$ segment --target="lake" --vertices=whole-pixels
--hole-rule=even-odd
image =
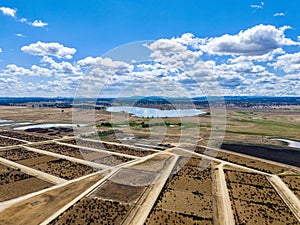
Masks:
[[[185,109],[167,110],[163,110],[152,108],[133,107],[129,106],[114,106],[112,107],[108,107],[107,110],[109,112],[123,112],[132,114],[138,117],[145,118],[149,117],[150,118],[156,118],[175,117],[182,117],[193,116],[202,114],[206,113],[202,111],[194,109]]]
[[[33,124],[29,122],[21,122],[19,123],[6,123],[0,124],[0,127],[10,126],[11,127],[20,126]]]
[[[0,119],[0,123],[5,123],[14,122],[11,120],[6,120]]]
[[[42,128],[59,127],[77,127],[78,124],[62,124],[58,123],[56,124],[38,124],[27,126],[25,126],[14,128],[14,130],[23,130],[35,128]],[[87,124],[79,124],[79,126],[87,126]]]
[[[287,143],[289,147],[295,148],[299,148],[300,150],[300,142],[286,139],[278,138],[273,138],[270,140],[275,140]]]

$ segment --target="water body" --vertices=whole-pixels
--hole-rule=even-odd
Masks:
[[[14,128],[14,130],[23,130],[35,128],[42,128],[59,127],[76,127],[78,126],[78,124],[61,124],[57,123],[59,124],[38,124],[27,126],[25,126]],[[87,126],[87,124],[79,124],[79,127],[80,126]]]
[[[167,110],[163,110],[152,108],[133,107],[129,106],[114,106],[112,107],[108,107],[107,110],[109,112],[123,112],[132,114],[138,117],[142,117],[147,118],[147,117],[152,118],[156,118],[175,117],[182,117],[193,116],[202,114],[206,113],[202,111],[194,109],[187,109]]]
[[[8,123],[0,124],[0,127],[8,126],[13,127],[20,126],[29,125],[33,123],[27,122],[21,122],[19,123]]]
[[[286,139],[277,138],[273,138],[270,140],[275,140],[283,142],[288,143],[288,146],[294,148],[299,148],[300,150],[300,142]]]
[[[11,120],[6,120],[0,119],[0,123],[9,123],[14,121]]]
[[[221,148],[227,150],[252,156],[269,160],[286,164],[295,166],[300,167],[300,151],[296,150],[286,149],[278,147],[264,146],[259,145],[241,144],[222,144]]]

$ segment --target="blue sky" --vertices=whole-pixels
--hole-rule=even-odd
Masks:
[[[0,8],[0,96],[75,96],[76,86],[85,80],[83,87],[94,85],[93,89],[99,89],[104,80],[108,82],[106,95],[137,95],[144,93],[159,96],[159,91],[150,88],[159,83],[162,89],[176,84],[194,96],[204,92],[211,83],[216,82],[214,88],[220,88],[223,95],[300,95],[300,58],[298,38],[300,34],[300,18],[298,1],[294,0],[284,2],[280,0],[264,1],[245,0],[227,1],[216,0],[206,1],[192,0],[156,1],[124,1],[92,0],[80,1],[34,0],[1,0]],[[152,69],[142,65],[132,67],[113,60],[109,61],[102,54],[123,44],[144,40],[154,40],[153,44],[146,47],[151,50]],[[197,69],[177,62],[186,61],[173,55],[193,55],[193,65],[200,60],[210,72],[206,77],[200,80],[201,75],[190,75]],[[86,74],[90,65],[100,67],[106,76]],[[131,81],[131,93],[125,94],[115,90],[121,90]],[[149,92],[139,90],[141,83]],[[191,79],[201,87],[193,87]],[[166,57],[172,57],[172,64]],[[174,51],[171,56],[166,51]],[[114,89],[111,93],[108,89]],[[128,70],[124,71],[125,66]]]

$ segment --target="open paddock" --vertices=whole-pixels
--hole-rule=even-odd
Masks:
[[[118,172],[111,177],[110,180],[116,183],[126,184],[134,186],[146,186],[151,185],[153,180],[155,179],[158,174],[158,173],[150,171],[142,170],[135,169],[130,167],[131,168],[123,168]]]
[[[50,174],[61,178],[68,179],[73,179],[95,172],[95,169],[89,166],[73,162],[67,160],[49,156],[31,151],[29,151],[23,148],[15,148],[17,149],[4,150],[0,151],[0,157],[13,161],[18,163]]]
[[[274,188],[267,183],[266,179],[263,175],[251,173],[234,171],[229,171],[225,170],[226,180],[233,211],[236,224],[248,224],[252,225],[259,224],[299,224],[299,222],[290,210],[283,201]]]
[[[237,199],[248,201],[261,203],[263,202],[267,204],[275,204],[281,206],[285,206],[285,204],[277,193],[273,188],[267,188],[260,186],[247,185],[234,183],[230,183],[230,185],[229,190],[230,188],[232,198]]]
[[[211,162],[211,160],[208,160],[196,155],[192,154],[193,153],[181,152],[176,152],[176,151],[173,153],[181,155],[177,163],[177,166],[182,167],[186,166],[189,167],[196,167],[201,169],[205,169],[205,167],[209,167]]]
[[[3,185],[15,182],[21,180],[30,178],[31,176],[22,172],[19,171],[19,170],[9,167],[5,166],[0,164],[0,170],[1,168],[0,175],[0,185]]]
[[[8,200],[22,196],[48,187],[52,186],[54,185],[50,183],[31,176],[29,175],[12,168],[2,165],[0,165],[0,202]]]
[[[268,204],[260,203],[260,204],[252,202],[240,200],[241,199],[234,199],[233,202],[234,208],[234,215],[236,224],[251,225],[264,224],[281,225],[285,224],[286,225],[298,225],[299,222],[294,216],[291,212],[288,207],[285,207],[272,204]]]
[[[177,167],[175,171],[177,175],[182,176],[189,176],[201,179],[206,179],[210,177],[211,175],[211,169],[210,167],[206,168],[197,167],[185,166],[183,167]]]
[[[158,154],[146,160],[131,166],[131,168],[136,168],[134,169],[149,171],[154,172],[158,172],[164,169],[165,166],[171,158],[170,159],[170,155],[164,154]]]
[[[113,155],[109,153],[94,151],[85,150],[81,150],[82,155],[84,159],[84,160],[92,162],[109,166],[113,167],[123,163],[131,161],[133,159],[122,156],[117,155]]]
[[[55,143],[48,143],[46,144],[33,145],[32,147],[46,151],[48,151],[54,153],[68,156],[73,157],[80,159],[84,159],[82,150],[88,153],[92,151],[83,150],[79,148],[63,145],[62,145]]]
[[[163,224],[174,225],[179,225],[183,224],[190,225],[213,225],[213,223],[212,219],[207,219],[201,218],[196,216],[186,215],[185,214],[176,212],[168,211],[161,209],[154,209],[149,215],[145,223],[145,225],[159,225]]]
[[[32,168],[37,165],[45,163],[52,161],[57,160],[57,158],[51,156],[43,155],[42,156],[34,158],[27,159],[18,161],[16,162],[25,166],[31,167]]]
[[[231,170],[224,170],[225,173],[231,183],[236,183],[240,184],[253,185],[258,186],[267,187],[271,188],[272,187],[270,183],[266,177],[262,175],[248,172],[244,172]]]
[[[32,146],[35,148],[47,151],[54,153],[68,156],[88,161],[106,165],[109,166],[115,166],[125,162],[127,162],[131,160],[130,158],[122,157],[123,156],[112,155],[108,153],[100,152],[84,149],[79,148],[55,143],[47,143],[49,144],[38,145]]]
[[[145,150],[138,148],[119,145],[97,141],[88,140],[80,139],[72,139],[70,140],[66,140],[63,142],[67,143],[80,146],[109,151],[126,154],[136,156],[142,157],[155,153],[154,151],[149,150]]]
[[[122,224],[122,222],[125,218],[131,206],[114,201],[103,200],[96,198],[83,198],[78,202],[71,207],[61,215],[50,223],[49,225],[64,225],[69,224],[67,225],[90,224]]]
[[[172,211],[179,212],[190,215],[195,215],[202,218],[206,218],[207,219],[212,218],[212,196],[210,195],[205,195],[199,192],[191,192],[176,190],[167,189],[163,194],[161,199],[158,203],[156,207],[156,208],[160,208],[168,211]]]
[[[46,135],[52,137],[60,137],[69,136],[73,136],[74,134],[73,128],[65,127],[52,127],[48,128],[33,128],[27,129],[24,131],[36,134],[41,134]]]
[[[300,176],[284,176],[280,178],[287,184],[287,185],[295,194],[300,200]]]
[[[213,224],[213,205],[214,197],[212,194],[212,187],[211,168],[210,166],[205,168],[199,167],[202,158],[197,157],[193,157],[191,158],[180,158],[177,163],[175,171],[176,173],[171,176],[168,180],[156,203],[148,217],[146,224]]]
[[[171,177],[167,185],[167,188],[178,190],[189,191],[191,192],[196,191],[206,194],[211,194],[212,192],[212,183],[210,179],[196,179],[193,177],[187,176],[183,176],[173,175],[175,176]]]
[[[57,212],[60,209],[65,206],[71,201],[73,200],[83,192],[83,190],[86,190],[103,178],[106,173],[104,174],[95,174],[85,178],[60,186],[52,187],[54,188],[30,197],[19,202],[7,208],[0,212],[0,224],[11,225],[16,225],[17,220],[17,224],[30,225],[40,224]]]
[[[71,180],[96,172],[96,169],[92,167],[85,165],[73,162],[63,159],[57,159],[53,160],[36,165],[32,168],[34,168],[41,171],[64,179]]]
[[[17,148],[15,148],[7,150],[1,150],[0,153],[0,157],[4,158],[8,160],[15,161],[15,162],[25,160],[37,158],[42,156],[43,155],[35,152],[29,151],[21,147]]]
[[[0,131],[0,135],[1,135],[14,138],[31,142],[37,142],[46,141],[50,139],[39,135],[32,135],[24,132],[10,131],[6,130],[4,131]]]
[[[104,199],[108,200],[117,201],[126,204],[134,204],[142,194],[146,188],[147,187],[141,186],[137,186],[125,185],[120,183],[116,183],[108,180],[91,194],[91,197]]]
[[[4,201],[19,197],[28,194],[47,188],[52,186],[54,185],[50,183],[34,177],[29,177],[31,178],[24,179],[10,183],[3,185],[0,186],[0,201]]]
[[[0,135],[0,147],[5,147],[14,145],[25,144],[25,142],[21,141],[8,138],[2,137]]]

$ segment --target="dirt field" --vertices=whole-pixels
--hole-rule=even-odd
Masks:
[[[111,143],[111,144],[106,143],[102,142],[97,142],[80,139],[78,139],[74,140],[64,141],[67,143],[73,144],[75,145],[88,147],[97,149],[101,149],[109,151],[121,153],[136,156],[141,156],[141,157],[149,155],[154,153],[153,151],[149,150],[142,150],[138,148],[123,146],[115,145]]]
[[[103,200],[96,198],[84,198],[78,202],[70,208],[64,213],[59,217],[50,223],[50,225],[63,225],[67,224],[69,225],[88,224],[92,225],[97,224],[121,224],[128,212],[131,206],[114,201]]]
[[[130,204],[135,203],[140,196],[144,191],[146,187],[136,186],[125,185],[116,183],[110,181],[106,181],[105,183],[96,190],[95,190],[91,196],[93,197],[100,198],[108,200],[117,201],[125,204],[132,203]]]
[[[211,186],[212,184],[210,180],[206,179],[196,179],[192,177],[188,176],[179,176],[175,175],[168,184],[167,187],[171,189],[188,191],[192,192],[193,191],[198,191],[205,194],[211,194]]]
[[[71,123],[72,121],[72,109],[64,109],[64,112],[62,112],[62,109],[56,108],[40,107],[36,107],[32,108],[31,106],[27,107],[28,106],[0,106],[0,111],[2,118],[4,118],[15,121],[16,122],[22,122],[43,123]],[[99,119],[104,116],[99,115]]]
[[[39,170],[64,179],[71,180],[86,175],[96,172],[96,169],[93,168],[89,166],[77,163],[62,159],[55,159],[57,160],[50,161],[40,164],[34,166],[33,168],[37,169]]]
[[[16,225],[16,220],[18,225],[39,224],[45,220],[79,195],[85,190],[90,187],[97,182],[102,178],[102,174],[97,174],[83,180],[78,181],[56,189],[52,190],[46,192],[30,198],[16,204],[0,212],[0,224],[11,225]]]
[[[274,189],[270,185],[266,183],[266,178],[262,175],[250,173],[234,171],[229,171],[225,170],[227,184],[234,214],[235,222],[238,224],[247,224],[254,225],[258,223],[265,224],[299,224],[298,220],[294,216]]]
[[[3,137],[0,137],[0,147],[4,147],[14,145],[24,144],[26,143],[18,140],[15,140]]]
[[[0,201],[4,201],[19,197],[28,194],[53,186],[54,185],[50,183],[39,179],[34,177],[29,178],[17,181],[3,185],[0,186]]]
[[[75,147],[67,146],[54,143],[47,143],[49,144],[38,145],[32,146],[35,148],[40,149],[51,152],[81,159],[89,161],[106,165],[111,166],[115,166],[128,161],[133,160],[128,158],[120,156],[110,155],[109,153],[105,153],[87,150]]]
[[[14,138],[31,142],[35,142],[46,141],[50,139],[45,137],[44,137],[40,135],[32,135],[25,132],[19,131],[11,131],[5,130],[7,131],[0,131],[0,135],[1,135]]]
[[[23,148],[19,147],[20,148],[16,148],[8,150],[4,150],[0,151],[0,157],[2,157],[9,160],[14,161],[19,161],[31,159],[37,158],[42,156],[43,155],[35,152],[29,151]]]
[[[88,155],[84,155],[85,159],[89,161],[114,167],[114,166],[133,160],[125,157],[115,155],[100,157],[102,158],[98,158],[92,157],[91,159]]]
[[[156,207],[175,212],[181,212],[185,214],[191,215],[195,215],[199,217],[208,219],[212,217],[212,196],[201,194],[203,193],[197,192],[190,192],[178,190],[170,190],[166,192],[165,192],[162,197],[162,201],[159,202]]]
[[[36,128],[26,129],[25,131],[33,134],[42,135],[40,134],[52,137],[60,137],[69,136],[73,136],[74,134],[73,128],[61,127],[51,127],[49,128]]]
[[[235,218],[237,224],[254,225],[260,224],[264,224],[269,225],[269,224],[276,225],[298,225],[299,223],[296,218],[294,218],[290,211],[287,207],[281,207],[277,205],[269,205],[261,203],[255,203],[247,201],[239,200],[234,200]]]
[[[64,155],[81,159],[85,159],[84,158],[82,154],[82,151],[86,151],[88,153],[92,151],[81,150],[80,148],[79,148],[68,146],[58,144],[54,143],[47,143],[49,144],[45,144],[33,145],[32,147],[43,150],[55,153]]]
[[[253,173],[242,172],[238,171],[230,170],[225,170],[227,176],[231,183],[235,183],[247,185],[252,185],[264,187],[272,188],[271,184],[270,183],[265,176],[260,175]]]
[[[129,168],[123,168],[113,176],[109,179],[112,181],[116,183],[126,184],[134,186],[146,186],[150,185],[155,178],[158,174],[155,172],[143,170],[135,169],[131,167]]]
[[[12,199],[18,197],[49,187],[53,186],[53,184],[44,181],[26,174],[12,168],[2,165],[0,165],[0,201],[4,201]]]
[[[184,222],[190,222],[195,220],[196,221],[190,224],[212,224],[213,213],[212,211],[213,205],[212,207],[213,200],[212,189],[211,170],[210,166],[207,168],[198,167],[202,159],[198,157],[193,157],[189,158],[181,158],[177,163],[174,173],[168,180],[153,209],[148,217],[147,224],[158,224],[162,223],[173,224],[181,224]],[[173,221],[171,216],[173,217],[180,217]],[[169,212],[165,215],[161,212]]]
[[[155,155],[155,156],[143,162],[136,164],[132,166],[130,167],[135,169],[149,171],[154,172],[158,172],[162,170],[169,159],[170,161],[169,155],[165,154],[158,154],[160,155]]]
[[[147,225],[158,225],[163,224],[174,225],[179,224],[177,225],[183,224],[190,225],[212,225],[213,223],[211,219],[207,220],[208,219],[204,219],[194,216],[186,215],[182,213],[175,212],[163,210],[164,209],[155,209],[147,219],[148,220],[144,223]]]
[[[296,195],[299,199],[300,201],[300,176],[282,176],[281,178],[287,185]]]
[[[5,150],[0,151],[0,157],[7,158],[5,159],[11,160],[26,166],[30,166],[30,167],[50,174],[61,178],[70,180],[92,173],[96,171],[95,169],[89,166],[54,157],[52,157],[38,153],[29,151],[23,148],[15,148],[17,149]]]
[[[56,219],[50,224],[120,224],[133,208],[142,195],[165,165],[169,156],[158,156],[125,169],[122,169],[90,194],[79,201]],[[213,193],[212,169],[203,165],[203,160],[199,156],[190,158],[181,158],[160,194],[145,224],[214,224],[216,204],[222,204]],[[226,167],[226,181],[236,224],[245,225],[276,224],[300,224],[264,176],[253,173],[237,171],[233,168]],[[300,124],[299,111],[274,111],[229,110],[227,117],[227,131],[225,137],[226,143],[240,142],[284,146],[283,142],[271,141],[270,137],[278,137],[299,140]],[[100,179],[99,178],[82,181],[51,191],[16,204],[0,213],[0,224],[15,225],[17,220],[19,225],[39,224]],[[142,157],[155,153],[154,151],[141,149],[136,147],[120,146],[116,144],[73,139],[62,141],[79,146],[77,148],[54,143],[46,144],[34,144],[36,148],[60,154],[111,166],[115,166],[131,160],[125,157],[81,149],[82,146]],[[73,179],[95,172],[94,168],[88,166],[29,151],[17,147],[13,149],[0,149],[0,156],[13,161],[65,179]],[[0,166],[0,202],[45,188],[53,185],[4,166]],[[61,109],[16,107],[0,107],[0,112],[3,118],[14,120],[18,122],[49,123],[72,123],[72,109],[66,109],[64,113]],[[194,127],[200,129],[201,137],[196,137],[200,143],[207,143],[211,128],[211,116],[199,116],[200,124],[195,124],[193,117],[183,126],[168,127],[166,136],[160,142],[173,144],[178,142],[182,130]],[[216,158],[242,165],[262,171],[275,174],[288,174],[289,168],[220,151]],[[62,130],[56,129],[40,129],[22,132],[4,131],[0,129],[0,134],[32,142],[47,140],[66,135],[73,135],[71,129]],[[129,126],[134,137],[143,143],[143,138],[148,138],[148,143],[157,142],[160,137],[155,134],[150,137],[150,129],[139,126]],[[283,176],[282,179],[295,194],[300,196],[300,182],[297,176]],[[111,115],[103,111],[96,111],[96,123],[110,121]],[[18,141],[0,137],[0,146],[15,145]],[[111,135],[107,132],[101,139],[119,142],[116,135]],[[208,155],[217,153],[199,147],[195,151]],[[112,131],[112,128],[97,126],[99,132]],[[132,122],[148,122],[150,120],[131,117]],[[126,128],[121,126],[117,129],[126,138]],[[119,122],[123,123],[128,115],[122,115]],[[180,122],[175,119],[168,118],[170,122]],[[188,134],[184,142],[190,143]],[[189,137],[193,137],[197,134],[191,133]],[[152,127],[154,132],[158,128]]]

